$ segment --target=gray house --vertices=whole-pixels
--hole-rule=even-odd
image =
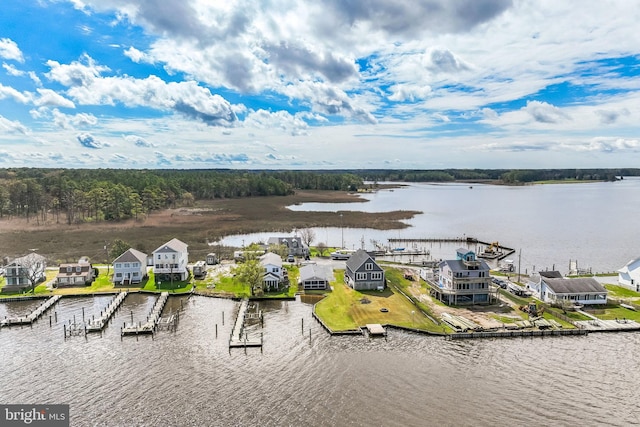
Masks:
[[[320,266],[316,264],[309,264],[301,267],[299,271],[299,284],[305,290],[324,290],[328,288],[330,282],[333,278],[333,270],[328,266]]]
[[[442,260],[439,265],[439,272],[438,283],[428,282],[436,298],[445,303],[451,305],[476,304],[487,304],[492,303],[495,298],[495,291],[492,291],[490,273],[490,269],[486,262],[476,259],[476,253],[465,248],[459,248],[456,252],[456,260]]]
[[[356,290],[384,290],[386,283],[385,275],[384,271],[365,250],[359,249],[346,261],[345,274],[344,278],[347,285]]]
[[[44,257],[36,253],[30,253],[26,255],[15,259],[6,266],[5,271],[5,276],[6,284],[1,291],[9,293],[14,292],[22,292],[30,288],[37,283],[45,280],[45,273],[46,263]]]
[[[147,270],[146,270],[148,255],[133,248],[130,248],[113,261],[113,281],[115,285],[139,284],[147,275]]]
[[[281,245],[285,246],[288,250],[288,255],[291,255],[299,257],[305,257],[309,255],[309,249],[307,245],[303,243],[302,239],[299,237],[272,237],[267,240],[267,244],[270,246],[275,245]]]

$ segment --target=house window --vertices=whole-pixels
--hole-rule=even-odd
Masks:
[[[76,272],[79,273],[81,272],[81,266],[76,266]]]
[[[369,263],[365,263],[365,270],[369,271],[372,270],[373,270],[373,263],[367,262]]]
[[[356,273],[356,280],[362,281],[367,279],[367,273]]]
[[[137,272],[133,272],[133,277],[138,277],[139,273]]]
[[[123,277],[122,276],[122,273],[116,273],[116,277],[119,278]]]
[[[158,254],[157,257],[158,260],[162,259],[161,258],[161,254]]]
[[[68,273],[71,273],[72,271],[72,267],[68,266],[66,269],[67,274]]]
[[[382,273],[380,272],[373,272],[371,275],[371,279],[374,280],[381,280],[382,278]]]
[[[115,266],[115,268],[119,268],[118,269],[122,267],[122,264],[120,263],[116,263]]]
[[[140,264],[136,262],[137,263],[132,263],[132,265],[134,268],[138,268],[140,265]]]

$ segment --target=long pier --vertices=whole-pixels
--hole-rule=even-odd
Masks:
[[[129,335],[148,334],[153,334],[160,319],[162,311],[167,301],[169,294],[168,292],[162,292],[160,296],[156,301],[147,318],[146,322],[143,325],[140,321],[136,326],[135,322],[128,325],[125,324],[121,330],[121,336]]]
[[[457,237],[453,238],[388,238],[389,245],[401,243],[449,243],[472,244],[479,244],[487,246],[493,245],[489,242],[483,241],[473,237]],[[515,249],[501,245],[497,245],[496,249],[500,251],[495,256],[489,257],[492,259],[496,259],[501,260],[514,253]],[[394,251],[384,255],[420,255],[420,252],[412,253],[409,251]],[[481,258],[480,254],[476,254]]]
[[[124,291],[117,294],[111,301],[105,310],[101,312],[101,316],[97,319],[90,319],[87,324],[86,331],[89,332],[101,332],[108,323],[112,316],[117,310],[120,306],[126,297],[128,293]]]
[[[229,341],[229,348],[248,347],[262,347],[262,334],[259,338],[249,337],[247,332],[244,331],[245,323],[247,315],[249,300],[246,298],[242,300]]]
[[[10,318],[5,317],[4,319],[0,320],[0,327],[18,325],[31,325],[37,320],[51,307],[62,297],[60,295],[56,295],[51,297],[29,314],[25,316],[16,317]]]

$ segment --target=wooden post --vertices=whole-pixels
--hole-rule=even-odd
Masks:
[[[84,324],[85,321],[85,309],[86,308],[82,307],[82,318]]]
[[[309,334],[309,343],[311,346],[311,340],[312,338],[311,333],[311,329],[310,327]]]
[[[302,318],[301,321],[301,331],[304,336],[304,318]]]
[[[224,310],[222,313],[222,326],[224,326]]]
[[[57,311],[54,311],[55,320],[56,324],[58,322],[57,317]]]
[[[50,322],[50,327],[52,327],[52,317],[50,314],[49,318]]]
[[[218,337],[218,326],[219,325],[215,324],[215,336],[217,340]]]
[[[63,325],[64,331],[63,329],[64,333],[64,338],[66,341],[66,335],[67,337],[66,330],[66,325],[67,324]]]

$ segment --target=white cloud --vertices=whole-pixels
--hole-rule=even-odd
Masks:
[[[24,62],[24,58],[22,52],[14,41],[8,38],[0,38],[0,57],[6,59],[10,60],[14,60],[21,63]]]
[[[263,110],[249,112],[243,123],[245,127],[253,127],[263,129],[278,129],[285,133],[292,135],[305,135],[308,133],[309,125],[298,115],[292,115],[285,111],[279,111],[274,113]]]
[[[76,139],[80,144],[86,148],[95,149],[99,149],[109,145],[97,140],[92,134],[88,133],[81,133],[76,135]]]
[[[0,130],[9,133],[13,133],[28,134],[28,129],[24,125],[17,121],[13,121],[6,118],[0,115]]]
[[[32,98],[31,94],[27,92],[22,93],[15,89],[9,86],[5,86],[0,83],[0,99],[11,98],[20,103],[25,104],[31,102]]]
[[[57,107],[70,108],[76,108],[73,102],[65,98],[54,91],[50,89],[46,89],[38,88],[37,91],[40,95],[40,97],[34,100],[34,105],[39,106]]]
[[[136,63],[145,62],[149,62],[149,57],[143,52],[131,46],[128,50],[123,51],[124,55],[129,58],[134,62]]]
[[[123,135],[123,137],[128,143],[132,144],[137,147],[144,147],[142,148],[151,147],[155,147],[155,144],[152,143],[148,141],[144,138],[136,135]]]
[[[11,64],[3,63],[2,66],[6,71],[8,75],[15,76],[20,76],[24,75],[24,71],[18,70],[15,66]]]

